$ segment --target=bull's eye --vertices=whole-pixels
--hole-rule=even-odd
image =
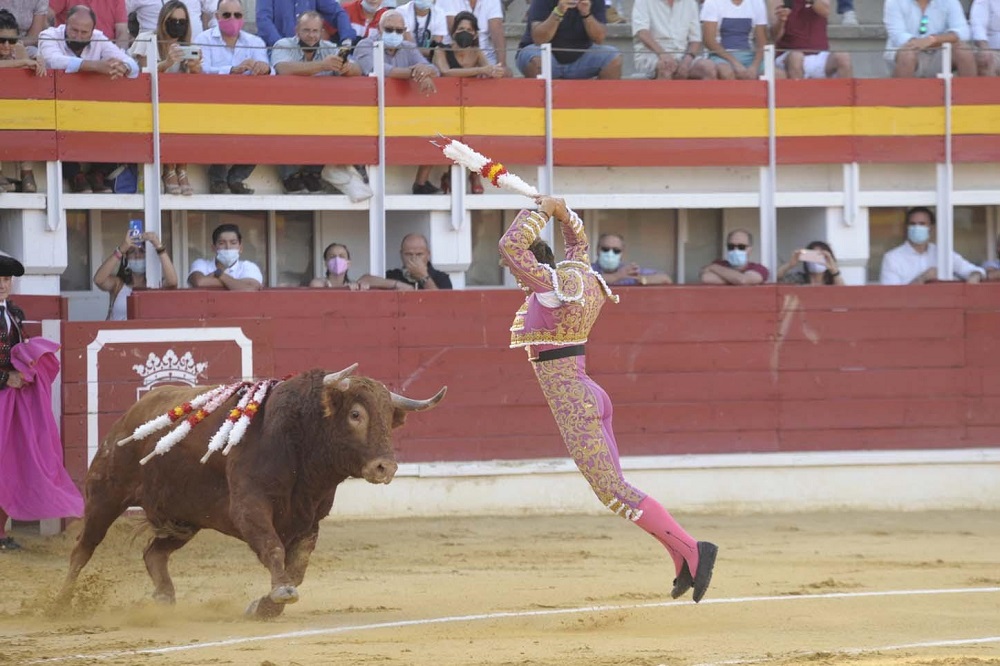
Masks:
[[[355,420],[360,420],[361,416],[360,410],[355,409],[350,412],[350,417]]]

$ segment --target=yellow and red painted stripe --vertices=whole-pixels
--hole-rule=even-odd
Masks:
[[[160,132],[162,161],[204,163],[376,163],[379,131],[376,82],[373,78],[348,79],[285,77],[167,76],[160,78]],[[552,135],[554,164],[566,166],[748,166],[768,164],[767,85],[763,82],[557,81],[553,83]],[[780,164],[943,162],[946,120],[945,89],[941,80],[867,80],[779,81],[776,87],[776,158]],[[97,75],[55,73],[41,80],[20,70],[0,72],[0,158],[147,162],[152,159],[152,110],[149,78],[113,82]],[[428,141],[439,133],[462,140],[507,164],[542,164],[545,160],[544,82],[536,80],[475,80],[438,78],[436,94],[422,95],[409,80],[386,80],[385,136],[388,164],[445,164],[445,158]],[[955,162],[1000,161],[1000,79],[957,79],[953,81],[952,150]]]

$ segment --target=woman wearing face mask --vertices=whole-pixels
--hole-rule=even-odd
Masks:
[[[350,266],[350,254],[348,249],[344,244],[332,243],[324,251],[324,261],[327,269],[325,278],[317,278],[312,280],[309,286],[315,288],[348,289],[352,291],[369,290],[369,285],[360,281],[356,282],[351,281],[348,275],[348,270]]]
[[[168,0],[161,9],[155,34],[158,50],[158,69],[159,73],[202,73],[201,60],[200,56],[194,58],[186,57],[181,48],[181,43],[190,44],[192,34],[190,19],[186,5],[179,0]],[[164,186],[164,191],[169,194],[193,195],[193,189],[188,179],[187,164],[164,164],[162,177]],[[146,67],[153,34],[151,30],[139,34],[129,51],[142,69]]]
[[[504,74],[503,66],[490,64],[485,54],[479,47],[479,33],[478,20],[472,12],[462,11],[455,15],[452,25],[451,39],[452,45],[435,49],[433,61],[440,71],[442,77],[493,78],[502,78]],[[484,190],[480,174],[470,172],[468,177],[471,193],[481,194]],[[441,189],[446,193],[451,192],[450,171],[441,176]]]
[[[126,300],[133,290],[148,288],[146,277],[146,242],[151,243],[161,261],[162,278],[161,289],[176,289],[178,282],[177,274],[168,253],[155,232],[147,232],[135,238],[127,232],[124,239],[98,269],[93,278],[94,284],[101,290],[109,293],[109,306],[106,320],[123,321],[127,319]]]
[[[45,76],[47,72],[44,61],[39,57],[30,57],[26,48],[19,38],[17,19],[7,9],[0,9],[0,68],[13,68],[33,70],[37,76]],[[20,162],[17,166],[21,182],[21,192],[32,193],[37,191],[31,162]],[[12,192],[17,189],[16,185],[0,173],[0,192]]]
[[[777,270],[776,277],[779,282],[795,284],[818,285],[845,285],[844,281],[832,250],[828,244],[822,241],[812,241],[803,249],[796,250],[790,259]],[[817,252],[823,257],[823,262],[818,262],[808,256]]]

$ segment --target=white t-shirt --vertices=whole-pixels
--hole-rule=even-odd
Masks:
[[[753,33],[756,25],[768,25],[767,14],[763,0],[743,0],[738,6],[730,0],[704,0],[701,12],[701,21],[717,23],[717,38],[721,46],[728,51],[753,51]]]
[[[240,279],[251,278],[257,280],[262,286],[264,282],[261,270],[256,264],[250,261],[242,260],[238,260],[234,265],[228,268],[225,272],[234,279]],[[215,258],[202,259],[197,259],[192,263],[188,278],[195,273],[200,273],[207,276],[213,275],[216,269]]]
[[[478,37],[480,47],[490,64],[497,64],[497,55],[488,31],[488,20],[493,19],[503,19],[503,13],[500,0],[477,0],[475,8],[471,7],[469,0],[437,0],[437,6],[442,10],[446,17],[453,17],[461,11],[470,11],[475,15],[478,23],[479,31]],[[450,36],[446,31],[444,44],[451,44]]]
[[[446,18],[444,12],[438,7],[432,5],[428,15],[416,16],[416,7],[413,2],[409,2],[396,8],[403,16],[407,30],[412,34],[417,45],[425,49],[429,44],[420,43],[425,32],[431,37],[444,37],[448,34]]]

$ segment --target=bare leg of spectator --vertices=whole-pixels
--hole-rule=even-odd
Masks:
[[[853,68],[851,59],[849,53],[831,53],[828,58],[826,64],[825,71],[828,78],[853,78]]]
[[[690,79],[707,80],[713,80],[717,78],[717,73],[715,64],[710,60],[706,58],[700,58],[692,65],[689,77]]]
[[[620,55],[616,57],[607,65],[601,70],[598,76],[599,79],[605,79],[614,80],[621,79],[622,63],[622,59]]]
[[[895,66],[893,76],[897,78],[910,78],[914,77],[917,69],[919,52],[914,49],[899,50],[896,55]]]
[[[799,51],[790,51],[786,57],[785,62],[785,69],[789,79],[800,79],[804,78],[804,61],[805,57],[803,52]]]
[[[735,80],[735,73],[732,66],[728,63],[716,62],[716,69],[718,80]]]
[[[953,45],[953,57],[955,62],[956,72],[958,76],[967,77],[975,77],[977,74],[977,68],[975,60],[975,54],[967,44],[963,42],[958,42]]]

